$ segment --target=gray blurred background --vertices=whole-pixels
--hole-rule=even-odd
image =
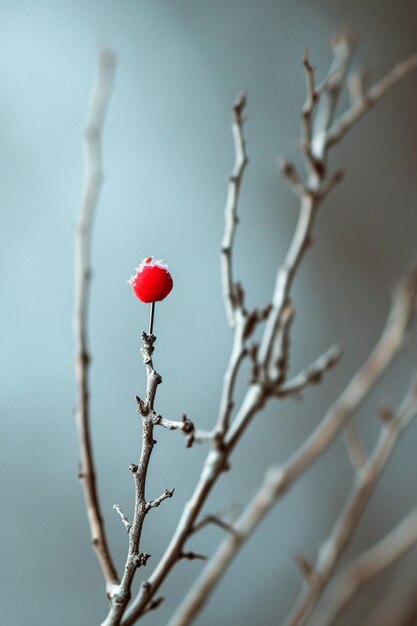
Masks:
[[[250,163],[243,186],[236,254],[236,273],[245,283],[249,305],[269,300],[276,268],[282,259],[295,224],[298,203],[276,172],[279,154],[298,159],[299,109],[304,99],[303,50],[308,46],[319,77],[324,75],[331,60],[328,39],[346,25],[360,36],[354,67],[366,67],[374,80],[417,48],[416,2],[307,0],[155,1],[1,1],[0,6],[0,174],[2,307],[1,312],[2,380],[1,409],[1,538],[0,597],[2,626],[97,626],[108,608],[100,570],[92,552],[81,490],[77,480],[78,454],[73,409],[75,403],[72,331],[74,234],[82,183],[82,135],[97,51],[103,46],[113,46],[118,56],[117,79],[104,136],[105,181],[94,233],[94,276],[90,323],[92,362],[92,424],[101,498],[110,540],[120,570],[126,553],[127,534],[111,506],[116,502],[131,516],[134,490],[127,466],[138,459],[140,428],[134,401],[135,393],[143,393],[145,378],[138,351],[149,311],[133,297],[126,282],[138,262],[148,254],[165,258],[172,272],[176,288],[156,312],[157,352],[155,362],[164,379],[155,407],[165,416],[176,420],[184,412],[200,426],[210,428],[216,415],[223,371],[232,344],[221,300],[218,253],[222,234],[226,179],[234,158],[230,129],[230,104],[241,87],[249,91],[247,138]],[[306,393],[303,402],[272,404],[248,433],[232,459],[232,467],[207,505],[206,512],[226,512],[243,506],[255,492],[268,465],[285,460],[311,431],[375,343],[388,310],[390,289],[416,252],[417,142],[417,84],[415,74],[399,85],[353,131],[334,152],[332,164],[347,166],[347,178],[325,203],[315,229],[315,246],[308,254],[295,286],[294,373],[336,341],[344,347],[343,361],[321,386]],[[204,625],[279,624],[292,607],[301,585],[290,556],[301,550],[314,559],[317,546],[330,529],[350,486],[351,470],[340,440],[271,514],[225,576],[198,623]],[[143,549],[152,554],[148,569],[159,559],[199,473],[206,450],[198,446],[186,451],[182,435],[160,430],[147,484],[150,498],[175,485],[175,497],[147,518]],[[401,442],[348,553],[352,555],[381,536],[414,506],[417,473],[415,425]],[[361,412],[361,431],[369,447],[378,431],[375,408],[383,403],[397,405],[417,361],[415,335]],[[154,626],[165,623],[203,564],[184,561],[163,588],[164,605],[143,621]],[[417,561],[415,552],[359,600],[341,624],[361,624],[369,607],[399,575],[415,576]],[[190,547],[210,554],[223,534],[219,529],[205,530]]]

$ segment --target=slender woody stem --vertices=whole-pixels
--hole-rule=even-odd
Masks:
[[[155,309],[155,302],[152,302],[150,305],[150,312],[149,325],[149,329],[148,334],[151,335],[153,334],[154,319]]]
[[[110,599],[111,604],[109,614],[101,626],[118,626],[131,596],[131,588],[137,568],[143,565],[143,555],[140,551],[140,543],[144,519],[150,508],[157,506],[155,501],[147,502],[145,496],[146,477],[154,444],[153,434],[154,424],[154,415],[153,406],[157,388],[162,381],[161,377],[154,369],[152,359],[156,337],[151,334],[142,333],[143,345],[141,349],[147,375],[147,381],[146,400],[138,403],[142,421],[142,446],[139,464],[130,466],[134,481],[135,497],[134,517],[129,530],[129,546],[123,574],[120,584],[113,594]],[[172,496],[173,491],[167,491],[158,501]]]
[[[105,578],[107,593],[111,593],[111,587],[119,582],[107,542],[96,483],[96,476],[90,430],[89,379],[88,314],[92,271],[91,266],[91,243],[94,219],[103,178],[102,169],[102,134],[113,84],[116,60],[114,53],[108,49],[99,54],[97,71],[85,133],[85,176],[81,207],[77,229],[75,258],[76,264],[76,282],[74,324],[77,354],[76,359],[77,398],[76,415],[81,461],[79,475],[83,488],[93,546]]]

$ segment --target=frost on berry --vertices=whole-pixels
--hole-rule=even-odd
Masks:
[[[160,260],[154,260],[153,257],[146,257],[136,269],[136,274],[130,279],[129,283],[132,287],[135,294],[142,302],[149,303],[163,300],[171,291],[173,286],[172,278],[168,270],[168,266]]]

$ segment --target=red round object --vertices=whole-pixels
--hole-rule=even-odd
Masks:
[[[150,303],[163,300],[171,292],[173,285],[173,281],[167,266],[160,261],[154,261],[152,257],[148,257],[142,261],[136,271],[136,275],[131,278],[130,283],[136,296],[144,303]]]

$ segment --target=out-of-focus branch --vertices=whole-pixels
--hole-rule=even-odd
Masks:
[[[313,567],[313,571],[310,581],[306,584],[292,615],[287,622],[287,626],[304,626],[316,605],[332,574],[334,569],[351,538],[382,473],[386,466],[401,435],[417,415],[417,384],[415,380],[410,390],[397,413],[390,421],[382,425],[380,434],[372,454],[369,459],[357,473],[355,483],[343,509],[329,536],[320,548],[317,562]]]
[[[231,562],[264,518],[298,478],[321,456],[362,403],[377,381],[396,355],[402,345],[411,322],[417,310],[417,267],[413,267],[407,276],[399,284],[395,292],[390,314],[381,336],[370,356],[352,379],[340,397],[330,408],[322,420],[304,444],[281,466],[270,468],[267,472],[262,486],[234,525],[235,534],[225,538],[171,620],[170,626],[185,626],[191,623],[207,601],[214,588]]]
[[[106,583],[107,592],[111,593],[112,586],[118,584],[117,572],[113,563],[105,532],[97,488],[93,452],[90,431],[89,381],[88,314],[92,270],[91,265],[91,243],[94,218],[103,179],[102,168],[102,135],[113,84],[116,61],[115,54],[109,50],[103,50],[99,56],[96,75],[85,132],[85,163],[84,186],[76,236],[75,264],[75,275],[76,279],[74,325],[76,345],[76,369],[77,391],[76,418],[81,458],[79,475],[83,488],[93,546],[100,564]]]
[[[331,626],[357,592],[361,590],[405,555],[417,542],[417,508],[415,508],[391,531],[377,543],[355,559],[339,574],[329,588],[323,608],[318,614],[314,621],[314,626]]]
[[[360,470],[365,464],[367,460],[367,454],[360,438],[356,423],[356,421],[352,419],[346,426],[345,431],[345,442],[349,456],[353,469]]]
[[[370,109],[377,103],[380,98],[384,95],[406,76],[417,69],[417,53],[414,53],[407,59],[396,66],[378,82],[368,89],[363,91],[350,108],[337,119],[335,121],[333,125],[325,134],[325,141],[328,147],[329,147],[340,141],[349,129]]]

